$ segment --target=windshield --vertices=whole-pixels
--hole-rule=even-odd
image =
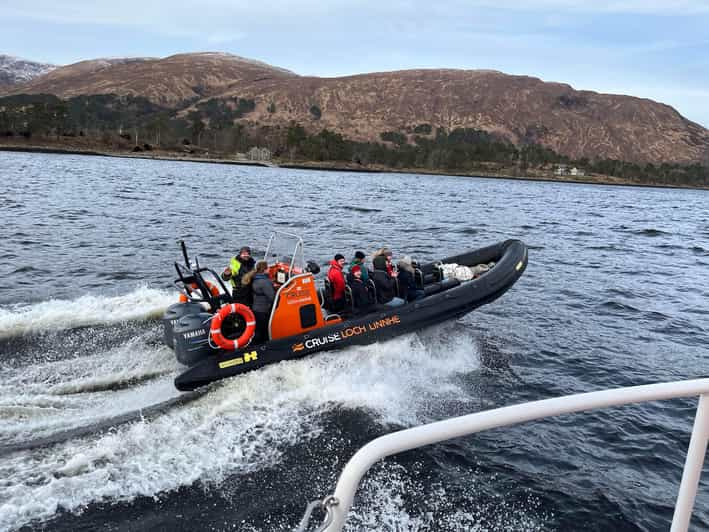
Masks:
[[[280,262],[288,264],[292,267],[303,271],[306,265],[304,258],[303,242],[300,236],[289,233],[274,231],[270,236],[264,258],[269,264]]]

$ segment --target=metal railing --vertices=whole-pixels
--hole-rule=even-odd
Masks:
[[[494,428],[509,426],[557,415],[644,402],[677,398],[699,396],[699,400],[672,523],[671,532],[687,531],[690,522],[709,437],[709,378],[638,386],[579,394],[519,404],[449,419],[385,435],[372,441],[360,449],[346,465],[339,478],[334,494],[327,497],[319,504],[326,513],[325,522],[317,529],[329,532],[338,531],[342,529],[353,502],[354,495],[363,476],[375,462],[385,457],[405,451]],[[300,524],[304,530],[306,522]]]
[[[293,271],[299,253],[300,251],[300,267],[301,271],[305,271],[306,265],[304,254],[304,241],[299,235],[283,231],[272,231],[268,241],[264,255],[264,260],[268,262],[269,254],[274,243],[279,235],[288,237],[296,240],[296,241],[289,266],[289,271]]]

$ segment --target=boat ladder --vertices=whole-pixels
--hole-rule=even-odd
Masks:
[[[448,419],[388,434],[375,439],[364,446],[349,460],[339,477],[334,494],[327,496],[324,500],[310,503],[297,531],[306,531],[312,511],[319,508],[325,513],[324,521],[316,530],[320,532],[331,532],[340,531],[344,525],[360,481],[372,465],[382,458],[413,449],[495,428],[508,426],[558,415],[637,403],[678,398],[700,396],[671,526],[671,532],[688,531],[709,437],[709,378],[698,379],[621,388],[565,396],[504,407]]]

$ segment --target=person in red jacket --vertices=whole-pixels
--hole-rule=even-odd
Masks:
[[[345,280],[343,270],[345,263],[345,257],[341,254],[338,253],[330,263],[330,268],[327,277],[331,285],[332,309],[330,310],[337,311],[342,310],[345,306]]]

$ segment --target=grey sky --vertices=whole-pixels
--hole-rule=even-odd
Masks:
[[[40,61],[65,64],[91,58],[125,56],[162,56],[191,51],[225,51],[267,62],[303,74],[327,76],[421,67],[480,68],[539,77],[545,80],[570,83],[574,88],[635,95],[668,103],[690,119],[709,127],[709,0],[657,1],[622,1],[532,0],[524,2],[481,0],[440,2],[345,0],[287,2],[283,0],[257,2],[206,0],[200,2],[128,0],[108,3],[77,0],[19,2],[0,0],[0,52]]]

